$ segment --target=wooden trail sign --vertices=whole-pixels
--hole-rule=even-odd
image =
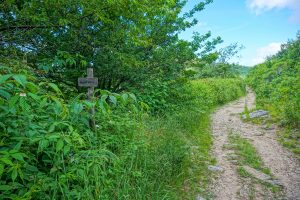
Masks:
[[[87,68],[87,77],[85,78],[78,78],[78,86],[83,87],[88,87],[87,97],[89,101],[92,101],[94,91],[94,87],[98,86],[98,78],[94,78],[93,75],[93,68]],[[94,117],[95,111],[94,107],[89,111],[91,116],[90,119],[90,126],[94,131],[95,129],[95,122]]]

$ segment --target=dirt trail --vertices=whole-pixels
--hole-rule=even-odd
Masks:
[[[255,97],[253,92],[249,91],[247,97],[242,98],[237,101],[228,104],[222,107],[213,114],[212,119],[212,128],[214,139],[213,153],[217,161],[217,165],[223,168],[223,171],[217,176],[212,185],[212,190],[216,200],[248,199],[242,194],[244,186],[243,182],[237,173],[237,166],[233,163],[228,158],[233,152],[224,146],[228,145],[228,136],[231,132],[239,134],[244,138],[248,138],[262,158],[264,165],[270,169],[272,174],[282,183],[284,189],[285,197],[284,199],[300,200],[300,165],[299,160],[295,159],[292,154],[280,145],[276,139],[276,128],[273,130],[264,130],[260,126],[242,122],[240,118],[239,114],[243,112],[246,103],[249,110],[255,107]],[[258,195],[253,199],[264,199],[267,198]],[[273,199],[270,197],[266,199]]]

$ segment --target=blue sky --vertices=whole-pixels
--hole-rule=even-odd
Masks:
[[[300,0],[214,0],[213,4],[208,5],[205,10],[196,14],[195,16],[199,21],[197,25],[181,34],[179,38],[191,40],[194,31],[196,31],[203,34],[211,30],[213,37],[221,36],[224,42],[220,47],[223,47],[233,43],[237,42],[245,47],[241,52],[241,59],[236,58],[231,61],[238,62],[243,65],[251,66],[263,62],[265,57],[276,53],[280,48],[280,44],[284,43],[289,39],[295,38],[297,31],[300,30]],[[200,0],[189,0],[184,10],[190,10]]]

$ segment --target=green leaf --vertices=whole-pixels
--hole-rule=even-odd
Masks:
[[[107,95],[110,93],[106,90],[101,90],[101,95],[104,95],[102,96]]]
[[[43,139],[39,141],[39,149],[42,150],[49,146],[49,141],[45,139]]]
[[[111,102],[115,105],[117,104],[117,100],[115,96],[109,95],[109,98]]]
[[[28,93],[28,97],[29,96],[36,101],[40,101],[41,97],[37,95],[32,93]]]
[[[60,135],[56,134],[54,134],[47,137],[50,141],[51,140],[60,138]],[[53,128],[52,132],[54,130]],[[51,129],[52,129],[52,128],[51,127]]]
[[[2,164],[0,164],[0,179],[4,171],[4,165]]]
[[[38,172],[39,171],[37,167],[32,165],[27,165],[27,169],[32,172]]]
[[[13,150],[9,150],[8,156],[10,154],[19,153],[16,149],[11,149]]]
[[[23,171],[19,168],[17,168],[17,173],[18,171],[19,176],[22,180],[23,182],[24,180],[24,176]]]
[[[21,140],[16,144],[17,145],[13,148],[18,151],[18,149],[19,151],[23,142],[23,140]]]
[[[27,82],[26,84],[26,88],[29,89],[30,92],[35,93],[38,91],[38,86],[31,82]]]
[[[56,152],[58,152],[62,149],[64,145],[64,141],[62,139],[58,140],[58,141],[56,145]]]
[[[0,185],[0,191],[3,191],[10,190],[14,187],[7,185]]]
[[[18,74],[19,75],[13,75],[13,77],[20,85],[25,86],[26,82],[26,76]]]
[[[83,105],[80,103],[75,103],[73,107],[74,110],[76,114],[79,114],[83,109]]]
[[[8,94],[8,92],[4,90],[0,90],[0,96],[1,96],[8,100],[8,98],[9,100],[11,96],[9,92]]]
[[[46,96],[44,99],[43,97],[43,99],[40,103],[40,108],[42,108],[46,106],[48,102],[47,103],[48,100]]]
[[[131,93],[129,93],[129,95],[131,98],[132,99],[136,102],[137,100],[135,95]]]
[[[105,101],[108,97],[108,96],[109,95],[105,94],[101,96],[101,101]]]
[[[81,59],[80,64],[82,67],[86,67],[87,66],[87,62],[84,60],[82,60]]]
[[[6,74],[8,75],[4,75],[0,76],[0,85],[10,78],[12,75],[10,74]]]
[[[66,61],[67,64],[71,65],[75,65],[76,63],[76,61],[72,58],[67,58]]]
[[[95,104],[89,101],[85,101],[83,102],[84,104],[85,105],[89,108],[91,108],[95,106]]]
[[[0,158],[1,161],[6,164],[13,166],[13,164],[11,160],[6,157],[2,157],[4,158]]]
[[[147,111],[151,109],[150,108],[149,105],[145,104],[147,103],[141,102],[140,101],[141,108]]]
[[[70,145],[66,145],[65,147],[64,145],[64,149],[63,152],[64,150],[64,155],[68,154],[70,150],[71,146],[70,148]]]
[[[15,107],[16,104],[19,98],[19,96],[14,96],[9,100],[8,104],[9,102],[9,108],[11,108]]]
[[[51,125],[48,130],[48,132],[53,132],[55,129],[58,123],[56,122],[55,122],[52,124]]]
[[[128,95],[129,94],[125,93],[121,95],[122,99],[123,99],[124,103],[126,103],[128,99]]]
[[[12,170],[11,177],[14,182],[17,177],[18,173],[16,168],[15,168]]]
[[[48,85],[58,94],[62,94],[61,90],[59,89],[57,85],[53,83],[49,83]]]
[[[15,153],[10,155],[17,160],[22,161],[24,161],[23,153]]]
[[[57,168],[55,166],[50,169],[50,174],[52,174],[56,172],[57,172]]]
[[[19,101],[19,105],[21,106],[22,110],[27,112],[30,111],[30,107],[28,103],[26,101],[24,97],[21,97]]]
[[[99,104],[100,109],[105,113],[110,111],[110,108],[107,102],[105,101],[101,102],[103,101],[100,101]]]
[[[7,151],[2,151],[4,150],[0,151],[1,154],[4,154],[4,156],[9,156],[10,153]]]

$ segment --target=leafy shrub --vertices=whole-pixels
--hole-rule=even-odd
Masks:
[[[221,105],[225,103],[233,100],[245,94],[245,85],[242,79],[223,79],[219,78],[219,79],[214,78],[216,79],[211,78],[213,79],[203,79],[192,81],[192,86],[189,88],[192,90],[191,94],[193,94],[192,96],[196,102],[197,105],[204,110],[210,109],[215,106],[217,105]]]
[[[272,57],[264,63],[256,66],[251,71],[247,79],[248,82],[257,94],[257,104],[270,110],[274,117],[281,121],[285,125],[293,127],[300,127],[300,95],[300,57],[299,53],[300,43],[300,34],[298,33],[296,40],[290,40],[287,44],[283,45],[281,51],[276,55]]]
[[[0,150],[0,173],[1,177],[0,181],[1,199],[54,199],[68,199],[81,198],[96,199],[105,195],[108,189],[113,186],[108,177],[113,176],[114,166],[120,166],[117,154],[126,140],[122,143],[124,137],[129,137],[131,131],[136,125],[137,110],[134,104],[135,98],[132,94],[113,94],[106,91],[99,91],[103,94],[93,102],[88,101],[77,98],[68,102],[63,98],[63,94],[55,84],[45,82],[37,84],[34,77],[29,75],[10,73],[10,68],[1,66],[1,70],[4,75],[0,75],[0,107],[1,113],[0,133],[1,137]],[[88,128],[89,118],[89,110],[92,106],[96,106],[97,113],[96,117],[99,127],[97,132],[93,132]],[[114,112],[126,112],[121,118],[116,118]],[[107,132],[117,134],[124,134],[124,136],[108,136]]]
[[[211,141],[208,129],[208,120],[202,121],[208,114],[212,107],[233,99],[242,94],[243,86],[240,80],[210,79],[194,81],[189,87],[182,87],[174,92],[176,98],[163,117],[147,115],[141,108],[148,108],[145,104],[136,101],[136,97],[130,93],[117,94],[102,90],[95,90],[96,99],[92,102],[85,101],[83,93],[72,99],[67,99],[57,85],[47,82],[39,82],[29,70],[12,71],[12,68],[1,66],[0,87],[0,133],[1,137],[0,148],[0,199],[143,199],[147,198],[162,199],[176,199],[182,185],[189,174],[187,169],[192,166],[197,174],[204,175],[206,168],[200,164],[205,160],[209,160],[209,149]],[[89,110],[94,105],[96,109],[95,119],[97,127],[96,131],[89,130]],[[193,159],[191,146],[199,146],[199,155],[203,155],[196,166]],[[196,177],[188,179],[196,181]],[[227,83],[227,87],[221,86]]]

